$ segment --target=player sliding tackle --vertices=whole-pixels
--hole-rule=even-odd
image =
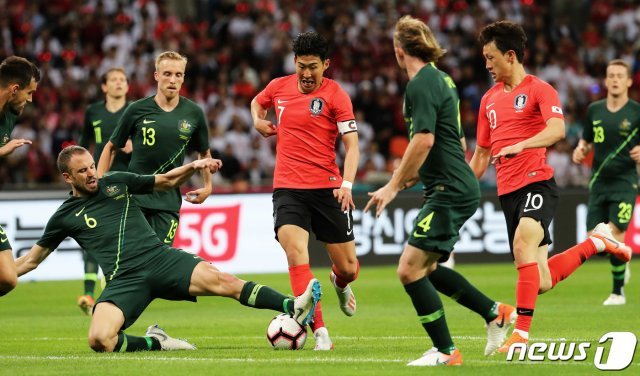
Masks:
[[[196,301],[196,296],[221,296],[233,298],[250,307],[289,313],[302,325],[307,325],[321,296],[319,281],[312,279],[303,293],[294,300],[266,286],[241,280],[234,276],[220,271],[197,256],[165,245],[156,236],[139,208],[132,199],[131,194],[146,194],[154,191],[166,191],[179,186],[197,171],[209,171],[214,174],[221,166],[220,160],[208,158],[197,160],[160,175],[141,175],[125,172],[114,172],[97,179],[94,159],[87,150],[78,146],[69,146],[61,151],[56,162],[65,182],[71,185],[71,195],[58,209],[50,219],[41,238],[28,253],[16,260],[18,276],[22,275],[34,269],[68,236],[76,240],[83,249],[93,254],[104,272],[107,285],[95,305],[88,340],[93,351],[116,352],[151,350],[194,350],[194,346],[185,341],[170,337],[156,325],[150,326],[144,337],[131,336],[122,332],[134,323],[144,310],[155,298]]]

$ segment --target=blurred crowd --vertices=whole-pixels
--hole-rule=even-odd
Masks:
[[[400,0],[396,1],[374,0],[266,0],[244,1],[222,0],[0,0],[0,59],[14,54],[29,58],[41,68],[43,76],[31,106],[26,109],[12,137],[34,140],[31,146],[18,149],[10,158],[0,161],[0,184],[3,189],[48,188],[60,183],[54,160],[61,148],[78,140],[87,104],[103,98],[99,76],[110,67],[124,67],[130,80],[130,101],[155,94],[156,84],[153,78],[155,55],[165,50],[176,50],[189,58],[182,94],[200,104],[209,120],[210,148],[225,163],[216,185],[235,191],[269,189],[275,158],[274,140],[264,139],[254,130],[248,106],[251,100],[272,78],[294,73],[291,39],[300,33],[314,28],[331,42],[331,65],[326,75],[338,81],[351,97],[359,128],[361,155],[358,183],[374,185],[390,173],[406,145],[406,130],[401,112],[406,75],[397,68],[392,45],[394,23],[401,15],[411,14],[424,20],[435,32],[442,46],[449,51],[437,65],[452,76],[460,93],[461,118],[471,154],[474,146],[477,111],[482,94],[492,85],[476,40],[478,31],[489,22],[505,18],[522,23],[528,36],[527,70],[552,84],[560,94],[566,116],[567,138],[550,149],[548,157],[560,186],[585,186],[590,168],[571,164],[570,152],[579,139],[588,103],[604,97],[603,80],[607,61],[622,57],[632,65],[636,84],[640,81],[640,5],[630,0]],[[631,88],[630,98],[640,99],[640,85]],[[482,181],[487,187],[495,183],[491,172]]]

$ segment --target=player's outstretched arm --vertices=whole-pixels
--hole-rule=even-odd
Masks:
[[[206,169],[200,169],[200,173],[203,180],[203,187],[192,191],[187,192],[186,197],[186,201],[196,204],[199,204],[205,201],[207,197],[211,194],[212,190],[212,177],[210,172]],[[199,160],[211,158],[211,153],[208,148],[206,151],[199,153]]]
[[[341,210],[344,211],[356,208],[353,201],[352,192],[352,185],[355,179],[360,156],[359,147],[358,136],[357,132],[351,132],[344,135],[342,139],[345,146],[345,159],[343,169],[343,182],[340,188],[333,190],[333,195],[341,205]]]
[[[206,173],[211,174],[217,172],[222,166],[222,162],[217,159],[208,158],[204,159],[199,159],[188,164],[175,168],[164,174],[155,175],[155,179],[154,190],[161,191],[165,191],[176,188],[186,181],[198,170],[205,170]]]
[[[24,139],[13,139],[8,142],[4,146],[0,147],[0,157],[5,157],[12,153],[14,150],[26,144],[30,144],[33,142],[32,141]]]
[[[565,127],[564,120],[557,118],[550,118],[547,122],[545,128],[537,134],[516,144],[502,148],[496,155],[492,156],[492,163],[499,163],[503,157],[505,158],[509,158],[513,157],[526,149],[539,148],[546,148],[565,138]]]
[[[17,275],[21,276],[35,269],[41,262],[45,260],[47,256],[51,253],[52,249],[42,247],[36,244],[31,249],[28,253],[20,257],[16,261],[16,267]]]
[[[490,148],[487,148],[476,145],[475,151],[469,164],[476,177],[479,179],[483,176],[490,162],[491,157],[490,152]]]
[[[426,160],[435,140],[435,136],[431,133],[417,133],[412,138],[404,154],[399,167],[395,170],[391,179],[386,185],[374,192],[367,193],[371,197],[363,212],[367,212],[371,207],[376,206],[376,217],[379,217],[384,209],[396,196],[398,192],[404,189],[413,182],[418,174],[419,169]]]
[[[96,174],[98,178],[103,177],[105,173],[109,171],[113,163],[116,151],[116,148],[110,140],[105,145],[98,162],[98,165]]]
[[[267,111],[268,110],[261,106],[257,101],[255,97],[251,103],[251,113],[254,124],[254,128],[264,137],[269,137],[277,134],[276,126],[270,121],[266,120]]]

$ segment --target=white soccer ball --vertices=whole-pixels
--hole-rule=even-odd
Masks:
[[[273,318],[270,323],[267,329],[267,339],[274,349],[283,350],[298,350],[303,348],[307,338],[307,330],[288,314],[283,313]]]

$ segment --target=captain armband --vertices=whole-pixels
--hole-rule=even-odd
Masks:
[[[352,119],[353,120],[341,121],[337,122],[338,129],[341,135],[347,134],[348,133],[357,131],[357,125],[356,121]]]

